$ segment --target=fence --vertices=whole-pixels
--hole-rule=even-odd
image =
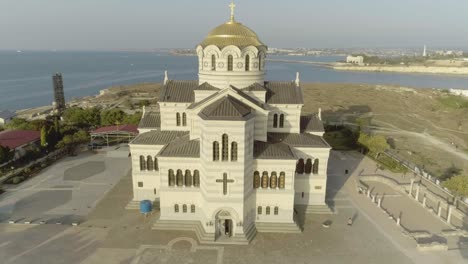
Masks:
[[[415,164],[409,161],[403,159],[388,149],[384,154],[398,162],[409,169],[421,178],[421,184],[426,187],[426,188],[437,196],[442,197],[448,202],[453,204],[455,200],[455,196],[453,195],[446,189],[439,185],[441,182],[435,177],[434,177]],[[461,200],[456,203],[456,208],[463,212],[464,214],[468,215],[468,204]]]

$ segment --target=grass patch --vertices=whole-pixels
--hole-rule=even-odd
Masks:
[[[468,99],[465,98],[465,97],[453,95],[447,95],[449,96],[445,96],[438,99],[440,103],[444,106],[448,108],[457,109],[463,109],[468,108]]]
[[[378,158],[376,160],[375,156],[369,155],[367,156],[369,157],[375,161],[380,165],[381,165],[381,169],[387,169],[394,173],[401,173],[408,172],[408,169],[397,161],[391,158],[384,154],[380,154]]]

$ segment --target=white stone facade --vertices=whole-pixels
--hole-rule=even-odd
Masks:
[[[330,147],[323,139],[323,126],[318,118],[307,119],[308,124],[303,124],[301,113],[303,101],[299,80],[292,83],[269,83],[264,81],[264,64],[267,47],[263,45],[251,46],[219,45],[210,44],[197,46],[199,61],[199,82],[166,81],[159,100],[160,114],[152,122],[149,114],[145,114],[140,124],[140,135],[131,142],[133,189],[135,203],[144,200],[158,201],[160,205],[160,218],[158,222],[174,223],[177,230],[177,224],[197,222],[202,228],[202,232],[214,240],[240,237],[246,241],[259,223],[294,225],[294,205],[324,206],[327,180],[327,169]],[[232,19],[226,27],[235,27],[238,32],[248,31]],[[249,39],[253,43],[262,43],[257,39]],[[224,29],[220,26],[218,32]]]

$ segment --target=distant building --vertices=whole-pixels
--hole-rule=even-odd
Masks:
[[[28,130],[8,130],[0,132],[0,145],[4,147],[8,147],[10,149],[15,152],[14,159],[22,158],[27,152],[27,151],[35,146],[38,146],[40,139],[40,132],[36,131]]]
[[[4,126],[5,125],[15,116],[15,113],[12,112],[7,110],[3,110],[5,111],[0,111],[0,126]]]
[[[53,80],[54,98],[54,103],[53,101],[54,109],[56,110],[60,113],[64,111],[66,106],[65,103],[64,90],[62,74],[58,73],[57,74],[53,76]]]
[[[422,56],[424,57],[427,57],[427,48],[425,44],[424,47]]]
[[[346,62],[348,63],[362,65],[364,64],[364,57],[362,56],[347,56]]]

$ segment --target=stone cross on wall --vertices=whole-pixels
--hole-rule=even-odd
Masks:
[[[227,195],[227,185],[228,183],[232,183],[235,181],[231,179],[228,179],[227,173],[224,173],[223,178],[224,179],[217,179],[216,182],[221,183],[223,183],[223,195]]]

